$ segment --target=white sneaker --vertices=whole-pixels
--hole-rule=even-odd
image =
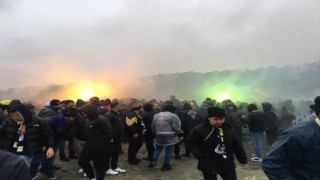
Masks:
[[[122,169],[118,167],[115,169],[112,170],[118,172],[120,173],[123,173],[127,171],[123,169]]]
[[[115,171],[114,171],[111,169],[110,169],[106,171],[106,174],[109,175],[117,175],[119,173]]]
[[[78,172],[79,173],[84,173],[83,169],[79,169]]]
[[[87,177],[86,173],[83,173],[83,176],[86,177]]]
[[[262,159],[257,157],[254,157],[249,160],[257,162],[262,162]]]
[[[88,179],[91,180],[96,180],[96,178],[92,178],[94,179]]]

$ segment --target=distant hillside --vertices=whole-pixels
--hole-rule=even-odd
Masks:
[[[178,99],[191,99],[202,100],[206,97],[210,97],[216,99],[230,98],[235,100],[246,101],[266,101],[264,100],[274,101],[288,99],[313,99],[316,95],[320,95],[320,62],[293,67],[292,66],[278,67],[270,67],[251,70],[234,70],[216,71],[204,73],[189,72],[172,74],[163,74],[151,76],[156,94],[162,98],[166,98],[171,94],[175,94]]]
[[[161,74],[142,78],[138,83],[129,84],[122,89],[117,90],[122,93],[124,97],[134,97],[147,99],[156,98],[162,100],[168,99],[170,95],[174,95],[181,100],[189,100],[194,99],[200,102],[207,97],[219,100],[229,98],[235,101],[243,101],[250,102],[255,101],[259,102],[266,101],[279,101],[288,99],[305,100],[312,100],[315,96],[320,95],[320,63],[305,64],[300,66],[269,67],[252,70],[244,69],[217,71],[202,73],[190,72],[170,74]],[[71,83],[70,84],[50,85],[43,87],[31,87],[13,88],[3,91],[0,90],[0,99],[21,99],[26,101],[30,100],[36,102],[44,102],[54,98],[66,99],[67,89],[75,85]]]

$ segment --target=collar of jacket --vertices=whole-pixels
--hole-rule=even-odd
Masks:
[[[320,119],[319,118],[315,118],[317,119],[315,120],[318,125],[320,126]]]

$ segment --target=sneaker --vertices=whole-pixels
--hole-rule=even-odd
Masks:
[[[84,173],[83,169],[79,169],[78,172],[79,173]]]
[[[256,154],[252,154],[252,158],[254,158],[258,156]]]
[[[251,161],[258,162],[262,162],[262,159],[258,157],[254,157],[250,159]]]
[[[48,177],[49,180],[55,180],[56,178],[55,174],[54,173],[50,173],[48,172],[44,174]]]
[[[120,173],[123,173],[127,171],[122,169],[118,167],[115,169],[112,170],[118,172]]]
[[[85,173],[82,174],[84,175],[82,176],[87,177],[87,174]]]
[[[37,176],[33,176],[32,179],[33,180],[37,179],[38,177]]]
[[[133,160],[128,160],[128,163],[132,165],[139,165],[139,161]]]
[[[117,172],[111,169],[110,169],[106,171],[106,174],[109,175],[116,175],[120,173],[118,172]]]
[[[94,179],[88,179],[91,180],[96,180],[96,178],[92,178]]]

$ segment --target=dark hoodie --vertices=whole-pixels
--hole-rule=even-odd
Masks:
[[[24,135],[25,143],[25,155],[32,156],[36,153],[41,151],[43,146],[53,147],[54,143],[54,136],[53,132],[49,126],[47,119],[33,117],[31,112],[25,105],[21,104],[17,104],[10,107],[9,113],[18,112],[23,116],[25,125],[26,126]],[[0,137],[5,139],[5,149],[11,152],[16,153],[14,147],[13,149],[13,144],[15,140],[19,126],[16,121],[15,121],[10,117],[8,121],[7,120],[1,128],[0,126]]]
[[[87,114],[88,121],[87,124],[87,131],[86,146],[90,149],[95,152],[102,148],[103,149],[107,148],[107,147],[111,140],[113,135],[112,127],[109,121],[104,117],[98,114],[98,110],[96,106],[92,104],[87,104],[78,109],[80,110],[79,111]]]

